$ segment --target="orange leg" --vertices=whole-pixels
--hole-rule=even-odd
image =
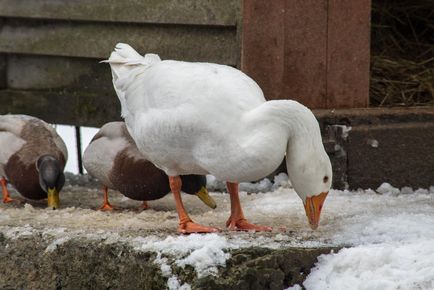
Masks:
[[[247,231],[272,231],[271,227],[256,225],[249,223],[245,218],[241,206],[238,193],[238,183],[227,182],[227,187],[230,195],[231,205],[231,214],[227,222],[226,221],[226,225],[230,230]]]
[[[108,197],[108,188],[105,186],[103,186],[104,197],[104,201],[103,205],[99,208],[99,210],[106,211],[110,211],[114,209],[109,202]]]
[[[149,209],[149,205],[148,205],[147,201],[143,201],[143,202],[138,208],[138,210],[145,210]]]
[[[193,222],[186,212],[180,194],[182,183],[181,179],[178,175],[173,177],[169,177],[169,181],[170,187],[175,199],[177,212],[179,217],[179,223],[178,232],[185,234],[192,233],[205,233],[218,232],[219,229],[211,227],[202,226]]]
[[[17,201],[11,198],[10,197],[7,187],[7,182],[5,178],[3,176],[0,180],[1,186],[2,186],[3,198],[3,203],[7,203]]]

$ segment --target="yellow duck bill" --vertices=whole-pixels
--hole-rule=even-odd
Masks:
[[[53,210],[59,208],[60,201],[59,200],[59,193],[56,188],[48,188],[47,194],[47,198],[48,208],[52,208]]]
[[[207,191],[206,187],[202,186],[201,188],[196,194],[200,200],[206,204],[208,206],[213,209],[215,209],[217,206],[214,200],[209,194],[208,189]]]

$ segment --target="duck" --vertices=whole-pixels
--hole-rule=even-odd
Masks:
[[[210,174],[226,183],[231,205],[230,212],[226,225],[230,231],[272,231],[271,227],[253,224],[246,219],[240,203],[238,184],[260,179],[274,171],[285,158],[289,178],[295,191],[302,201],[309,224],[313,230],[318,227],[321,211],[332,182],[332,169],[330,160],[324,148],[319,123],[310,109],[295,100],[266,100],[260,86],[243,72],[233,67],[212,63],[163,60],[156,54],[149,53],[142,56],[128,44],[118,43],[105,62],[110,65],[113,85],[121,105],[121,114],[128,130],[142,155],[168,175],[170,187],[175,200],[179,219],[178,231],[182,233],[216,232],[220,229],[195,223],[186,212],[180,193],[182,182],[180,174]]]
[[[5,115],[0,115],[0,182],[2,187],[3,199],[3,203],[18,201],[11,198],[6,185],[9,183],[26,199],[35,200],[47,199],[47,208],[58,209],[60,204],[59,194],[65,183],[64,168],[68,157],[67,148],[64,142],[53,127],[44,121],[38,118],[26,115],[20,115],[9,114]]]
[[[170,189],[167,175],[142,156],[133,140],[127,130],[124,122],[117,121],[104,124],[93,138],[83,153],[83,164],[88,173],[99,180],[103,186],[104,201],[99,210],[114,210],[108,199],[108,189],[113,189],[118,191],[127,197],[134,200],[143,201],[139,209],[149,209],[147,201],[160,199],[169,193]],[[182,189],[185,193],[195,195],[211,208],[216,209],[216,203],[209,194],[206,188],[206,177],[202,175],[182,175],[181,179],[183,183]]]

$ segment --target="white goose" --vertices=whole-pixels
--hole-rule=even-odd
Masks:
[[[174,195],[180,222],[179,231],[184,233],[197,232],[211,232],[217,229],[196,224],[189,217],[184,208],[180,195],[181,181],[179,175],[190,174],[213,174],[217,179],[226,180],[231,202],[231,214],[226,225],[232,230],[268,231],[272,228],[251,224],[244,218],[238,195],[238,183],[260,179],[275,170],[286,155],[288,174],[296,192],[303,201],[308,219],[312,229],[318,226],[321,209],[331,185],[332,171],[330,160],[323,146],[318,122],[310,110],[296,101],[288,100],[266,101],[260,87],[250,78],[242,72],[229,66],[207,63],[196,63],[168,60],[161,61],[158,55],[148,53],[143,57],[127,44],[118,43],[107,61],[111,67],[114,87],[121,103],[122,113],[130,133],[142,154],[168,175],[171,189]]]

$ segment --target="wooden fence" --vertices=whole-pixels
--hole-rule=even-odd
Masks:
[[[126,1],[108,0],[0,0],[0,113],[25,113],[40,117],[50,122],[79,125],[99,126],[108,121],[119,119],[120,106],[112,87],[109,65],[99,64],[100,60],[107,58],[117,42],[128,42],[141,53],[154,52],[165,58],[193,61],[206,61],[238,66],[240,61],[239,34],[240,0],[198,0],[130,0]]]

